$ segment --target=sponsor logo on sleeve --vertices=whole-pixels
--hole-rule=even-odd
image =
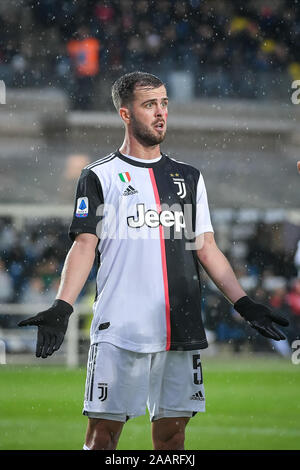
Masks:
[[[87,217],[88,215],[88,197],[82,197],[77,199],[77,206],[75,216],[78,217]]]

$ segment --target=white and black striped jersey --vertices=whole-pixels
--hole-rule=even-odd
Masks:
[[[199,170],[189,165],[175,160],[164,154],[154,160],[145,160],[124,155],[118,151],[85,167],[78,182],[73,220],[68,233],[73,241],[79,233],[92,233],[99,237],[98,247],[99,267],[97,275],[97,293],[93,308],[94,314],[91,329],[91,343],[108,342],[125,349],[140,352],[156,352],[166,350],[190,350],[208,347],[201,316],[201,295],[199,265],[194,244],[194,237],[206,232],[213,232],[210,217],[204,180]]]

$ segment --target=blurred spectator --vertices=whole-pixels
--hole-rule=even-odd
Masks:
[[[96,4],[95,11],[95,15],[98,20],[100,25],[105,25],[109,24],[113,22],[115,17],[115,10],[112,4],[113,3],[106,0],[104,2],[100,2]]]
[[[52,304],[55,299],[57,294],[58,284],[55,280],[50,284],[48,288],[46,288],[42,278],[38,277],[34,277],[30,279],[29,283],[24,292],[23,298],[22,299],[22,303],[32,304],[43,304],[47,307]]]
[[[287,295],[287,299],[288,303],[291,308],[293,314],[300,319],[300,278],[298,278],[294,280],[291,292]]]
[[[18,242],[12,248],[8,255],[6,259],[7,267],[13,283],[13,297],[12,301],[17,302],[20,300],[24,286],[24,280],[28,274],[30,268],[27,262],[24,251],[22,247]]]
[[[0,262],[0,303],[6,303],[10,302],[13,296],[13,282],[6,269],[5,264],[1,259]]]
[[[290,323],[289,327],[284,329],[284,333],[288,339],[285,341],[271,341],[273,346],[281,355],[285,357],[289,357],[291,353],[291,349],[290,345],[294,339],[294,328],[293,321],[290,308],[287,302],[287,290],[286,283],[283,279],[281,283],[278,280],[277,286],[273,283],[273,288],[270,288],[270,292],[269,305],[275,313],[282,315],[287,318]]]
[[[239,352],[242,344],[246,342],[248,327],[239,314],[234,311],[231,305],[220,293],[220,292],[211,280],[210,280],[204,272],[202,277],[204,282],[203,294],[204,302],[203,308],[205,316],[204,323],[207,330],[216,334],[216,341],[219,343],[232,344],[233,350],[235,352]]]
[[[34,277],[30,279],[30,280],[27,287],[26,288],[22,299],[22,303],[37,304],[43,304],[45,296],[44,295],[44,285],[43,280],[39,277]]]
[[[53,250],[50,250],[48,255],[46,252],[46,256],[52,256],[48,258],[50,259],[44,258],[44,259],[42,263],[38,266],[36,270],[41,279],[43,283],[44,289],[48,289],[52,283],[54,281],[60,276],[59,269],[59,263],[57,259],[53,256],[52,251]]]
[[[298,272],[298,276],[300,279],[300,239],[297,244],[297,247],[296,252],[294,258],[294,263],[296,268]]]
[[[74,93],[74,104],[75,108],[88,109],[91,105],[94,95],[95,78],[98,74],[99,70],[99,63],[100,43],[98,39],[92,36],[88,28],[83,25],[78,31],[76,35],[78,39],[71,39],[67,45],[67,49],[70,56],[76,82]]]
[[[272,269],[273,266],[276,261],[276,257],[271,249],[271,234],[266,225],[259,223],[257,226],[255,235],[249,240],[248,245],[248,250],[247,261],[249,264],[250,272],[255,275],[261,275],[264,270],[270,268]]]
[[[8,218],[1,218],[0,221],[0,251],[3,252],[7,252],[11,250],[12,246],[16,243],[17,239],[17,235],[16,231],[13,227],[10,219]]]
[[[276,287],[270,294],[270,298],[269,302],[271,307],[275,310],[282,311],[289,311],[289,307],[287,303],[287,290],[285,285],[283,285]]]
[[[295,335],[299,336],[300,334],[300,278],[296,278],[293,282],[291,291],[288,293],[286,298],[288,306],[290,307],[292,315],[292,322],[294,329]]]
[[[261,284],[262,288],[265,292],[275,292],[275,291],[279,292],[284,291],[287,283],[286,279],[280,276],[275,276],[273,272],[270,270],[266,270],[263,272]]]

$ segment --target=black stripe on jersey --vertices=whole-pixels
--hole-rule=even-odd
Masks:
[[[108,155],[104,157],[102,157],[99,159],[88,164],[85,168],[90,169],[88,168],[97,164],[105,161],[109,159],[116,154],[114,153],[116,152],[113,152]]]
[[[208,346],[201,316],[201,290],[199,264],[196,252],[186,249],[186,243],[194,241],[186,238],[183,233],[180,238],[176,237],[174,227],[170,227],[170,236],[165,239],[165,244],[167,271],[169,291],[170,310],[171,350],[185,350],[202,349]],[[200,175],[200,171],[188,165],[179,163],[166,157],[164,165],[153,169],[161,204],[171,205],[176,204],[184,211],[184,204],[192,204],[191,220],[193,232],[195,230],[197,186]],[[179,186],[173,182],[173,176],[178,173],[184,180],[186,187],[186,195],[182,200],[177,194]]]
[[[96,261],[96,273],[98,273],[100,268],[101,260],[101,255],[99,249],[99,247],[100,239],[97,244],[97,246],[95,250],[96,256],[95,255]],[[96,289],[94,301],[95,303],[98,297],[98,284],[96,281]]]
[[[85,167],[85,169],[91,169],[99,165],[101,165],[110,161],[116,157],[116,154],[114,153],[111,154],[106,157],[102,157],[104,158],[98,160],[94,162],[93,162]]]
[[[88,356],[87,372],[86,385],[85,396],[85,400],[88,401],[89,399],[90,394],[91,380],[93,365],[94,353],[95,349],[95,345],[91,345]]]
[[[89,397],[89,401],[92,401],[93,399],[93,395],[94,377],[95,368],[97,353],[97,344],[94,344],[93,347],[92,363],[91,368],[92,366],[91,373],[90,390]]]

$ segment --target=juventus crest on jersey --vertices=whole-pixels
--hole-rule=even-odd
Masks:
[[[73,220],[69,232],[72,241],[79,233],[92,233],[98,236],[99,267],[97,275],[97,293],[93,308],[94,315],[91,330],[91,344],[104,341],[126,349],[138,352],[156,352],[166,350],[190,350],[208,347],[201,317],[201,297],[199,267],[194,244],[195,237],[206,232],[213,232],[208,206],[205,186],[201,173],[193,167],[170,158],[164,154],[154,160],[144,160],[124,155],[118,151],[85,167],[78,182]]]

